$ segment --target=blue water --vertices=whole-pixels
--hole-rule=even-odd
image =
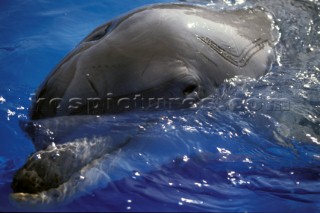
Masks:
[[[257,5],[263,6],[275,15],[281,34],[281,39],[277,49],[279,57],[277,65],[265,76],[257,80],[241,78],[235,78],[225,82],[212,95],[216,101],[212,103],[200,103],[196,108],[174,111],[123,115],[115,119],[118,126],[126,126],[129,119],[133,126],[141,123],[145,130],[136,135],[133,139],[134,144],[145,144],[141,150],[132,151],[124,161],[128,163],[127,168],[130,174],[93,190],[67,204],[45,207],[40,210],[49,211],[238,211],[263,211],[320,212],[320,5],[319,1],[286,0],[270,1],[266,0],[202,1],[194,1],[218,8],[233,8]],[[116,16],[139,6],[152,3],[169,1],[134,0],[78,1],[0,1],[0,9],[0,137],[0,211],[24,211],[24,208],[9,200],[9,195],[12,191],[10,186],[13,175],[26,161],[27,157],[35,151],[31,141],[19,127],[19,120],[26,120],[33,93],[54,66],[80,41],[97,26]],[[143,123],[141,117],[153,120],[152,125]],[[104,131],[102,127],[96,126],[96,131]],[[159,144],[152,148],[149,144]],[[111,117],[102,118],[108,121]]]

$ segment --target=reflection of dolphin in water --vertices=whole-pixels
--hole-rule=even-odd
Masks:
[[[271,17],[260,8],[229,11],[215,11],[206,7],[181,4],[161,4],[142,8],[127,14],[99,27],[83,40],[57,67],[47,79],[37,93],[35,102],[31,110],[31,119],[36,120],[26,127],[33,138],[37,151],[17,173],[12,184],[14,192],[13,197],[19,200],[34,200],[38,202],[60,201],[84,189],[95,182],[96,178],[104,176],[100,171],[110,172],[112,160],[121,162],[128,150],[137,150],[138,145],[131,142],[133,136],[139,133],[139,125],[122,129],[117,124],[102,123],[98,125],[106,125],[107,134],[100,137],[93,131],[85,130],[86,134],[70,139],[68,134],[81,123],[89,118],[99,123],[99,119],[94,116],[80,116],[58,117],[70,115],[88,115],[117,113],[134,109],[152,109],[190,106],[195,102],[206,97],[225,79],[240,75],[256,78],[264,74],[270,67],[275,58],[273,48],[279,37]],[[99,171],[100,176],[92,172],[98,162],[108,165],[108,169]],[[50,134],[54,134],[57,145],[47,146],[51,139]],[[76,179],[85,179],[85,184],[75,184]],[[167,157],[175,155],[166,153]],[[115,169],[121,164],[116,163]],[[37,119],[51,118],[44,120]]]

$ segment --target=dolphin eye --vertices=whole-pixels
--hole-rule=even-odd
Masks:
[[[100,27],[100,29],[97,29],[95,33],[87,38],[86,40],[87,42],[91,41],[95,41],[100,39],[106,35],[110,30],[111,23],[108,23],[106,27],[104,26]]]
[[[183,93],[185,96],[190,94],[196,90],[197,89],[197,85],[193,84],[189,85],[183,90]]]

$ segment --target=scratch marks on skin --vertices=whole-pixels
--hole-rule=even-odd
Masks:
[[[117,63],[113,63],[115,64],[100,64],[92,65],[81,68],[80,72],[85,74],[84,75],[88,82],[93,92],[95,92],[98,97],[99,97],[99,91],[98,86],[95,85],[95,80],[91,79],[91,76],[94,76],[95,71],[96,72],[101,72],[99,73],[106,72],[110,72],[113,70],[118,70],[127,68],[129,65],[126,63],[121,63],[123,64]]]
[[[216,43],[209,38],[204,36],[197,36],[198,41],[199,40],[206,45],[211,49],[218,53],[219,55],[232,64],[238,67],[242,67],[246,66],[251,58],[258,52],[265,47],[265,43],[268,43],[268,40],[263,40],[259,38],[252,42],[252,44],[250,45],[245,49],[238,55],[231,53],[224,49]],[[204,57],[207,58],[208,60],[208,57]]]
[[[97,88],[95,87],[94,83],[93,83],[88,75],[86,75],[88,82],[91,88],[95,93],[97,96],[98,98],[99,96],[99,92]]]
[[[144,75],[149,66],[151,61],[153,60],[154,56],[153,54],[152,56],[148,61],[146,65],[143,70],[142,69],[141,76],[143,76]]]

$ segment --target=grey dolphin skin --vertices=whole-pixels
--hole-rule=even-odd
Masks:
[[[97,28],[89,35],[68,55],[57,66],[45,81],[38,91],[30,115],[31,119],[38,119],[58,116],[118,113],[134,109],[149,109],[187,107],[212,93],[214,89],[226,79],[239,75],[256,78],[268,71],[274,59],[274,52],[272,48],[279,38],[271,16],[259,8],[229,11],[215,11],[207,7],[184,4],[161,4],[144,7],[113,20]]]
[[[86,120],[87,115],[112,114],[135,109],[149,110],[187,107],[208,96],[226,79],[239,75],[256,78],[266,73],[276,58],[274,48],[279,39],[279,35],[271,15],[261,8],[255,8],[217,11],[204,6],[185,4],[159,4],[143,7],[113,20],[97,28],[90,34],[70,53],[57,66],[44,82],[37,93],[30,114],[35,130],[31,134],[37,150],[14,176],[12,187],[14,192],[12,197],[16,200],[39,203],[48,203],[67,199],[90,187],[98,178],[93,175],[93,166],[102,162],[109,165],[108,171],[118,171],[111,169],[111,161],[117,158],[120,162],[125,160],[126,150],[137,149],[137,144],[130,144],[130,139],[140,130],[137,124],[133,129],[132,134],[119,131],[103,137],[87,136],[66,139],[69,131],[77,128],[76,126]],[[49,146],[43,142],[43,133],[54,131],[56,145]],[[85,184],[75,184],[75,177],[84,177]]]

